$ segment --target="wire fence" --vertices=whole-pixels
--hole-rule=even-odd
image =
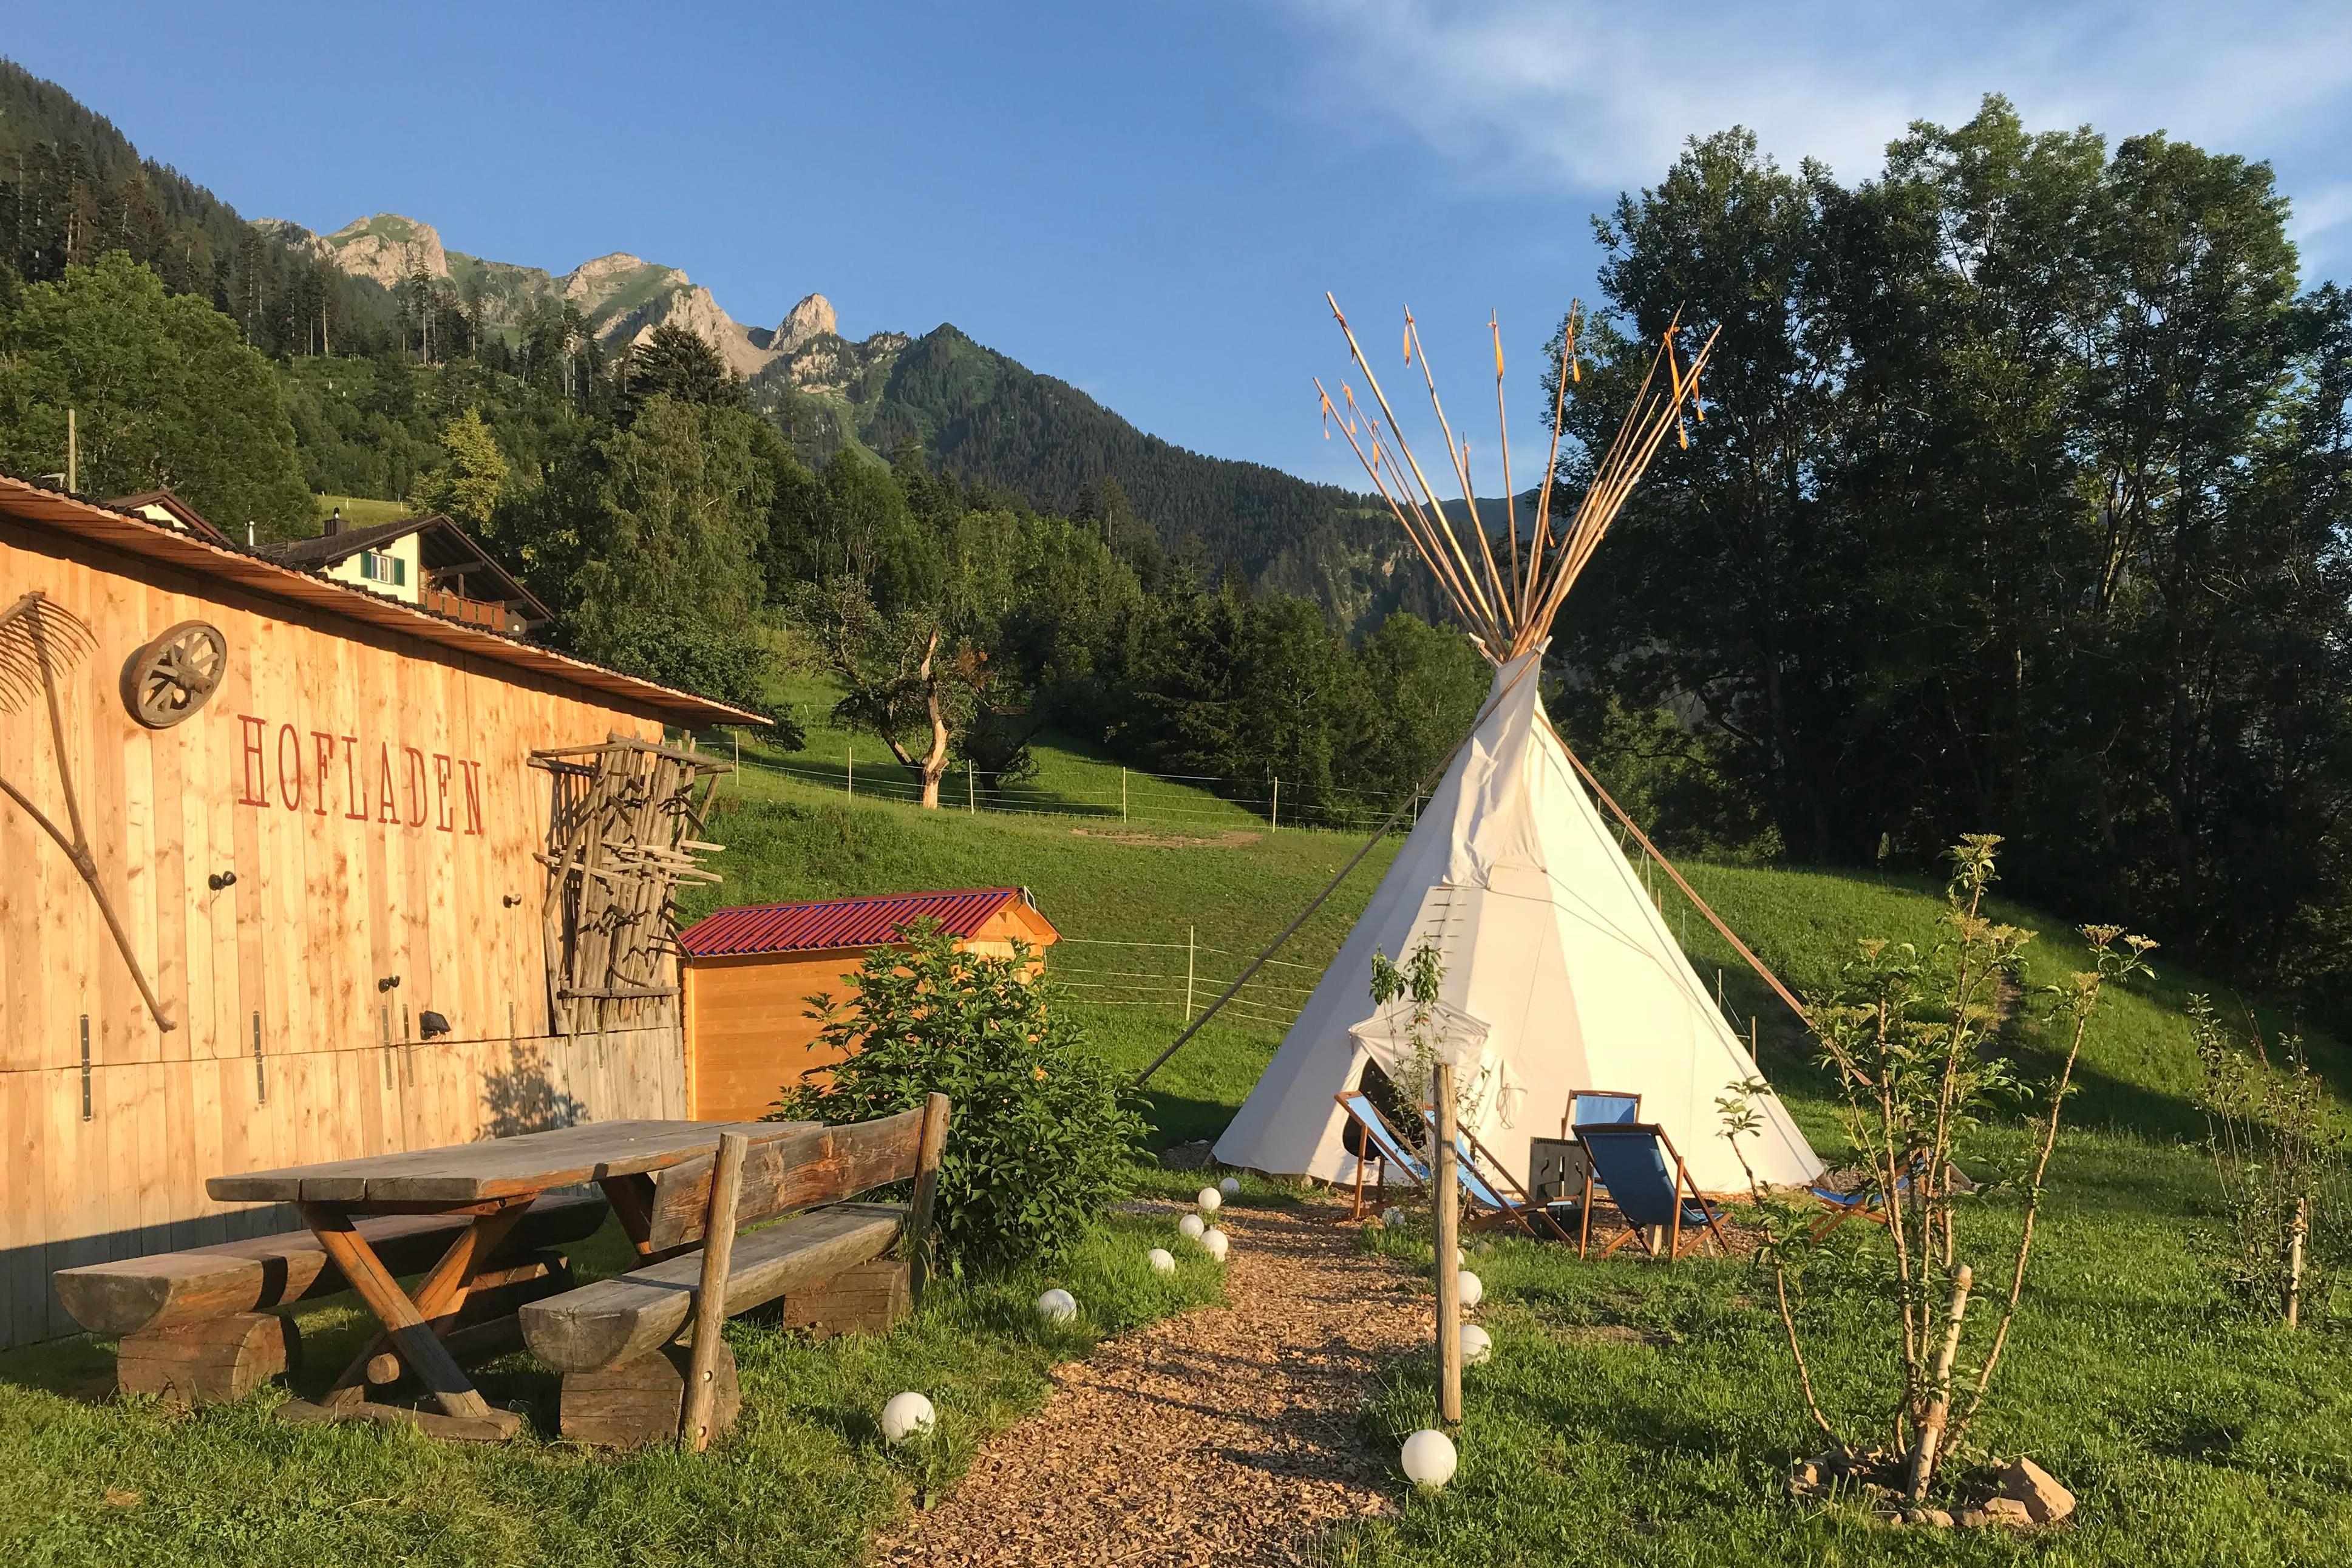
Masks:
[[[941,778],[936,799],[940,809],[1029,816],[1074,816],[1103,821],[1158,823],[1201,829],[1234,824],[1237,815],[1262,819],[1269,831],[1305,827],[1366,831],[1403,805],[1399,829],[1415,826],[1423,794],[1328,786],[1307,793],[1276,778],[1255,782],[1221,776],[1171,774],[1118,766],[1115,781],[1106,776],[1098,785],[986,784],[969,765]],[[857,798],[919,805],[925,791],[908,769],[886,754],[866,758],[863,768],[853,746],[840,765],[782,760],[743,752],[731,734],[717,734],[697,739],[747,769]]]
[[[1065,937],[1055,947],[1050,968],[1057,986],[1087,1006],[1151,1009],[1187,1025],[1233,984],[1252,956],[1198,940],[1196,928],[1188,927],[1184,942],[1154,942]],[[1303,1009],[1326,966],[1271,957],[1220,1009],[1218,1017],[1286,1031]]]

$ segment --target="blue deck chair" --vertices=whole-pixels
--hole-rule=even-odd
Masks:
[[[1640,1093],[1580,1089],[1570,1093],[1562,1126],[1562,1137],[1575,1137],[1574,1128],[1587,1124],[1634,1124],[1640,1121]]]
[[[1883,1226],[1887,1224],[1885,1195],[1869,1187],[1845,1193],[1816,1182],[1803,1190],[1830,1209],[1811,1226],[1809,1239],[1819,1241],[1850,1218],[1860,1218]],[[1895,1196],[1899,1199],[1909,1193],[1914,1178],[1926,1164],[1924,1155],[1916,1156],[1895,1183]]]
[[[1629,1228],[1603,1249],[1604,1259],[1632,1238],[1654,1257],[1659,1255],[1647,1233],[1656,1228],[1669,1234],[1664,1257],[1670,1262],[1680,1255],[1685,1227],[1702,1227],[1728,1253],[1730,1244],[1718,1225],[1716,1208],[1700,1195],[1664,1129],[1654,1124],[1588,1124],[1578,1128],[1578,1140],[1585,1145],[1592,1169],[1587,1182],[1580,1256],[1588,1255],[1593,1182],[1602,1185]]]
[[[1364,1177],[1366,1166],[1377,1161],[1380,1170],[1375,1181],[1376,1195],[1384,1195],[1387,1168],[1392,1165],[1416,1185],[1427,1186],[1429,1172],[1382,1115],[1369,1095],[1360,1090],[1339,1093],[1334,1100],[1362,1130],[1367,1154],[1356,1156],[1354,1218],[1361,1218],[1364,1206]]]
[[[1470,1228],[1515,1227],[1532,1238],[1568,1239],[1566,1230],[1543,1205],[1538,1204],[1508,1176],[1500,1161],[1467,1129],[1457,1129],[1454,1141],[1456,1178],[1465,1197],[1480,1214],[1473,1218]],[[1433,1143],[1436,1130],[1434,1108],[1423,1108],[1423,1124]]]

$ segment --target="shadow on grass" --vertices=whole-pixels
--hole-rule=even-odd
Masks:
[[[1142,1092],[1145,1115],[1151,1128],[1146,1141],[1154,1151],[1182,1143],[1214,1140],[1229,1124],[1235,1111],[1233,1105],[1147,1088]]]

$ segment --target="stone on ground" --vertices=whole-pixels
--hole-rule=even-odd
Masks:
[[[2056,1522],[2068,1517],[2074,1510],[2077,1502],[2073,1493],[2029,1458],[2019,1458],[2001,1472],[1998,1484],[1999,1497],[1994,1500],[2011,1500],[2024,1507],[2032,1523],[2042,1524]]]

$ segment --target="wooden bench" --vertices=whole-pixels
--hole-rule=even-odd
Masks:
[[[52,1277],[60,1300],[76,1321],[93,1333],[118,1337],[117,1383],[123,1392],[154,1394],[179,1405],[234,1400],[289,1368],[299,1354],[294,1323],[268,1310],[337,1293],[350,1286],[314,1233],[298,1231],[59,1270]],[[570,1287],[567,1261],[557,1249],[593,1234],[608,1212],[603,1197],[550,1195],[535,1201],[492,1258],[493,1271],[477,1281],[484,1289],[468,1300],[467,1319],[481,1327],[507,1322],[525,1299]],[[430,1268],[470,1221],[463,1215],[393,1215],[366,1219],[358,1227],[392,1273],[414,1273]]]
[[[732,1239],[721,1308],[729,1317],[781,1301],[786,1324],[824,1332],[886,1332],[912,1309],[927,1263],[930,1196],[948,1120],[947,1100],[934,1095],[929,1108],[860,1124],[817,1128],[752,1144],[744,1155],[732,1228],[762,1226]],[[524,1342],[541,1361],[562,1375],[558,1423],[564,1437],[604,1446],[631,1447],[679,1436],[690,1352],[680,1337],[696,1317],[711,1213],[714,1158],[705,1156],[654,1173],[646,1248],[656,1260],[632,1272],[529,1302],[518,1313]],[[740,1404],[732,1358],[721,1341],[712,1347],[712,1433],[730,1426]],[[913,1180],[918,1184],[912,1205],[847,1201],[872,1188]]]

